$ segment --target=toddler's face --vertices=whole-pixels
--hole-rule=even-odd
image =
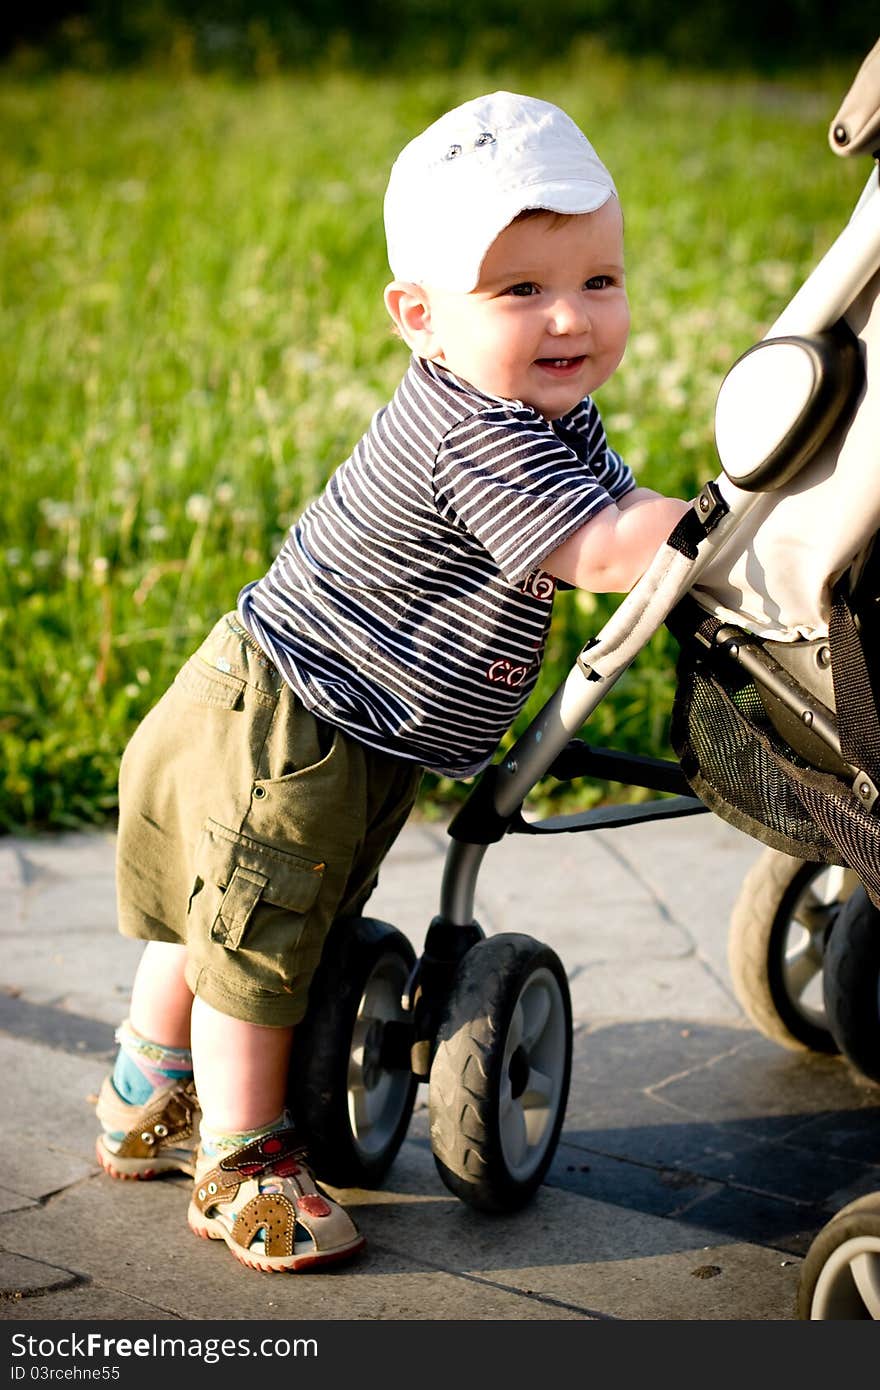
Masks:
[[[467,295],[427,288],[434,358],[479,389],[505,398],[521,400],[552,421],[567,412],[609,378],[623,358],[630,322],[624,275],[622,214],[617,199],[612,197],[596,212],[559,219],[548,213],[512,223],[496,239],[484,260],[478,285]]]

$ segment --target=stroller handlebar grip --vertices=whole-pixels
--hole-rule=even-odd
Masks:
[[[835,153],[845,156],[867,152],[874,154],[880,152],[880,39],[863,62],[829,129],[829,143]]]

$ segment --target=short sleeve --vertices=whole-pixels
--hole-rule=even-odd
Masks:
[[[518,583],[540,567],[542,560],[600,511],[634,487],[633,475],[617,454],[609,448],[596,406],[588,399],[554,426],[529,409],[490,409],[468,417],[452,427],[441,444],[435,467],[435,496],[442,515],[466,528],[485,547],[509,583]]]

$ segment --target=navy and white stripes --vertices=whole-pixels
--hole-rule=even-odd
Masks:
[[[540,570],[541,561],[597,512],[634,486],[631,473],[607,444],[598,412],[589,397],[552,426],[530,407],[482,394],[438,365],[415,358],[395,395],[290,532],[266,577],[244,589],[239,597],[240,618],[308,708],[363,742],[451,777],[468,777],[485,766],[535,684],[549,625],[555,581]]]

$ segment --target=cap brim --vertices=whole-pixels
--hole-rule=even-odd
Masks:
[[[454,272],[436,282],[438,287],[455,292],[466,293],[474,289],[479,280],[481,267],[490,248],[501,232],[523,212],[534,209],[542,209],[549,212],[574,215],[595,212],[617,193],[614,187],[605,182],[584,180],[568,181],[538,183],[518,189],[506,199],[499,198],[492,210],[492,219],[484,219],[477,229],[471,220],[469,228],[469,239],[475,247],[474,260],[466,265],[459,259]]]

